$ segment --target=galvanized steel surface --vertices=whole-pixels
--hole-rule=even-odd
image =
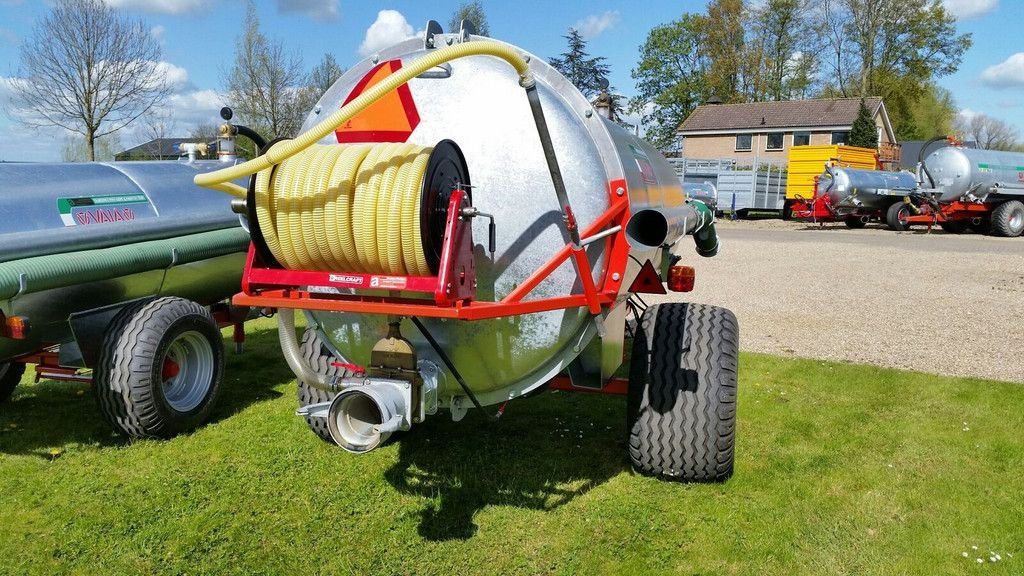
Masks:
[[[230,211],[230,197],[194,186],[192,180],[196,173],[211,171],[225,166],[217,161],[181,162],[156,161],[152,162],[25,164],[0,162],[0,262],[48,254],[92,249],[238,226],[238,217]]]
[[[916,176],[908,172],[890,172],[849,168],[836,167],[829,168],[820,176],[818,184],[819,195],[826,195],[834,207],[859,208],[881,209],[886,208],[895,200],[916,190],[917,186]]]
[[[561,215],[525,94],[507,65],[491,57],[470,57],[450,62],[450,68],[408,83],[421,121],[407,141],[428,146],[448,137],[457,143],[465,155],[473,188],[473,204],[483,212],[496,215],[497,249],[493,261],[481,242],[487,237],[487,221],[474,221],[478,282],[477,299],[498,300],[512,291],[567,243],[560,228]],[[609,207],[609,181],[625,179],[633,207],[679,205],[684,195],[674,172],[656,150],[595,113],[587,100],[565,79],[541,59],[531,55],[530,62],[574,214],[583,229]],[[594,333],[594,324],[585,310],[572,309],[478,322],[423,320],[484,404],[492,404],[526,392],[553,377],[585,347]],[[386,332],[386,318],[379,316],[313,312],[311,318],[340,355],[354,362],[366,362],[373,344]],[[335,111],[376,61],[413,60],[424,52],[422,40],[410,40],[353,66],[323,97],[315,110]],[[568,261],[536,289],[533,297],[562,295],[580,291],[573,268]],[[422,356],[441,364],[424,339],[410,327],[405,332]],[[587,248],[597,278],[604,265],[603,242],[595,242]],[[458,388],[451,386],[439,392],[445,406]],[[304,128],[311,126],[319,117],[311,113]],[[658,249],[650,249],[645,255],[654,256]]]
[[[23,315],[31,321],[30,337],[24,340],[0,339],[0,361],[33,351],[44,345],[70,343],[74,338],[68,320],[70,314],[122,304],[136,299],[161,295],[175,295],[207,305],[229,297],[239,289],[245,254],[244,236],[212,232],[239,227],[239,218],[230,211],[230,200],[226,195],[196,187],[191,181],[196,172],[214,170],[224,165],[215,161],[187,163],[166,161],[152,162],[50,164],[0,164],[0,261],[16,267],[19,260],[56,254],[80,254],[87,268],[89,250],[125,246],[161,239],[189,238],[200,248],[207,237],[223,239],[207,247],[215,257],[197,256],[202,259],[183,264],[184,257],[174,252],[174,240],[168,240],[165,257],[153,269],[122,275],[95,269],[86,283],[69,277],[66,285],[18,294],[0,302],[0,309],[7,315]]]
[[[934,182],[934,186],[940,190],[940,201],[948,202],[962,199],[970,193],[979,200],[984,200],[990,195],[1016,197],[1024,196],[1024,153],[972,149],[949,146],[941,148],[933,152],[925,159],[924,163]],[[926,176],[924,186],[931,185]]]

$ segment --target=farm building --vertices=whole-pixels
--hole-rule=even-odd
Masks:
[[[791,146],[841,144],[847,142],[852,125],[858,114],[860,98],[838,98],[738,104],[720,104],[710,103],[697,107],[678,128],[683,158],[733,158],[740,162],[761,160],[785,162]],[[864,100],[878,127],[880,155],[884,161],[891,155],[898,160],[898,154],[894,132],[882,99],[873,97]]]

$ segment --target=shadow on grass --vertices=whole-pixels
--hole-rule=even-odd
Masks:
[[[443,414],[439,414],[399,440],[399,460],[384,476],[400,492],[432,499],[420,513],[419,533],[424,539],[436,541],[470,539],[475,532],[474,514],[488,506],[506,506],[536,510],[552,510],[563,505],[629,468],[625,450],[624,399],[582,394],[546,393],[536,397],[510,403],[507,412],[498,423],[487,422],[483,416],[472,412],[461,422],[453,423]]]
[[[22,384],[15,390],[13,398],[0,406],[0,453],[34,455],[47,459],[55,457],[49,450],[68,445],[114,446],[130,444],[130,440],[114,432],[99,411],[91,383],[44,381],[35,384],[24,384],[34,373],[34,368],[29,366]],[[280,354],[276,331],[266,329],[247,333],[246,351],[239,355],[233,353],[234,346],[229,339],[225,341],[225,365],[223,382],[218,402],[210,418],[210,423],[228,418],[257,402],[273,399],[282,395],[273,388],[294,378]]]

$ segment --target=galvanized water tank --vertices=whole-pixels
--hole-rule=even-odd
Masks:
[[[924,161],[925,166],[934,181],[934,186],[941,190],[940,201],[949,202],[960,199],[970,192],[981,200],[1001,185],[1019,188],[1024,186],[1024,153],[971,149],[951,146],[941,148],[930,154]]]
[[[402,141],[431,146],[445,138],[455,141],[464,153],[473,187],[473,204],[483,212],[494,214],[497,222],[497,251],[492,259],[482,244],[487,235],[487,221],[473,221],[478,282],[477,299],[501,299],[525,280],[567,242],[558,226],[561,216],[528,103],[508,64],[488,56],[457,59],[411,81],[404,106],[416,109],[409,137],[362,133],[362,141]],[[645,207],[679,206],[684,194],[674,171],[655,149],[599,115],[575,87],[540,58],[530,55],[530,67],[536,78],[539,92],[570,201],[582,229],[609,207],[609,184],[625,179],[633,213]],[[586,310],[572,309],[493,320],[466,322],[423,319],[427,325],[484,405],[523,394],[549,380],[575,358],[595,334],[595,325]],[[335,353],[351,362],[366,363],[371,347],[387,332],[386,316],[309,312],[310,324],[318,327]],[[408,40],[354,65],[328,90],[304,124],[303,131],[339,107],[378,64],[397,60],[407,64],[425,53],[424,40]],[[534,291],[537,296],[557,296],[573,293],[577,275],[568,261]],[[427,342],[414,330],[405,333],[423,356],[443,366]],[[605,260],[602,241],[589,245],[588,252],[597,279]],[[439,391],[442,406],[459,390],[453,381]],[[635,244],[634,253],[641,261],[659,250]],[[329,136],[323,143],[336,143],[338,139]]]

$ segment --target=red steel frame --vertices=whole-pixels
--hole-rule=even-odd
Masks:
[[[233,305],[266,308],[279,308],[476,320],[527,314],[552,310],[585,307],[594,315],[615,302],[623,281],[629,250],[625,230],[630,213],[625,179],[611,181],[607,191],[611,206],[583,231],[582,239],[617,226],[619,231],[604,238],[607,256],[605,271],[596,285],[592,279],[592,270],[583,247],[565,246],[508,295],[496,302],[478,301],[468,298],[445,299],[438,296],[446,284],[442,277],[399,276],[317,271],[286,270],[264,267],[251,245],[243,279],[243,292],[233,297]],[[526,299],[536,287],[571,257],[575,259],[584,293],[553,297]],[[386,289],[434,294],[434,299],[353,294],[336,294],[313,290],[308,287],[368,289]],[[453,210],[449,209],[449,231],[454,232]],[[447,268],[443,251],[440,270]],[[456,236],[446,233],[446,244]]]
[[[908,216],[907,223],[928,224],[929,228],[936,223],[958,221],[962,222],[984,217],[990,214],[994,206],[990,204],[968,203],[957,201],[942,203],[937,211],[927,204],[920,206],[921,213]]]
[[[42,379],[73,382],[92,383],[94,378],[91,373],[79,373],[82,368],[66,367],[59,365],[59,355],[55,344],[31,353],[12,359],[11,363],[30,364],[35,365],[35,376],[34,381],[38,382]],[[245,342],[244,322],[234,318],[226,305],[222,306],[217,305],[211,309],[211,314],[220,329],[232,325],[233,329],[232,339],[237,345]]]

